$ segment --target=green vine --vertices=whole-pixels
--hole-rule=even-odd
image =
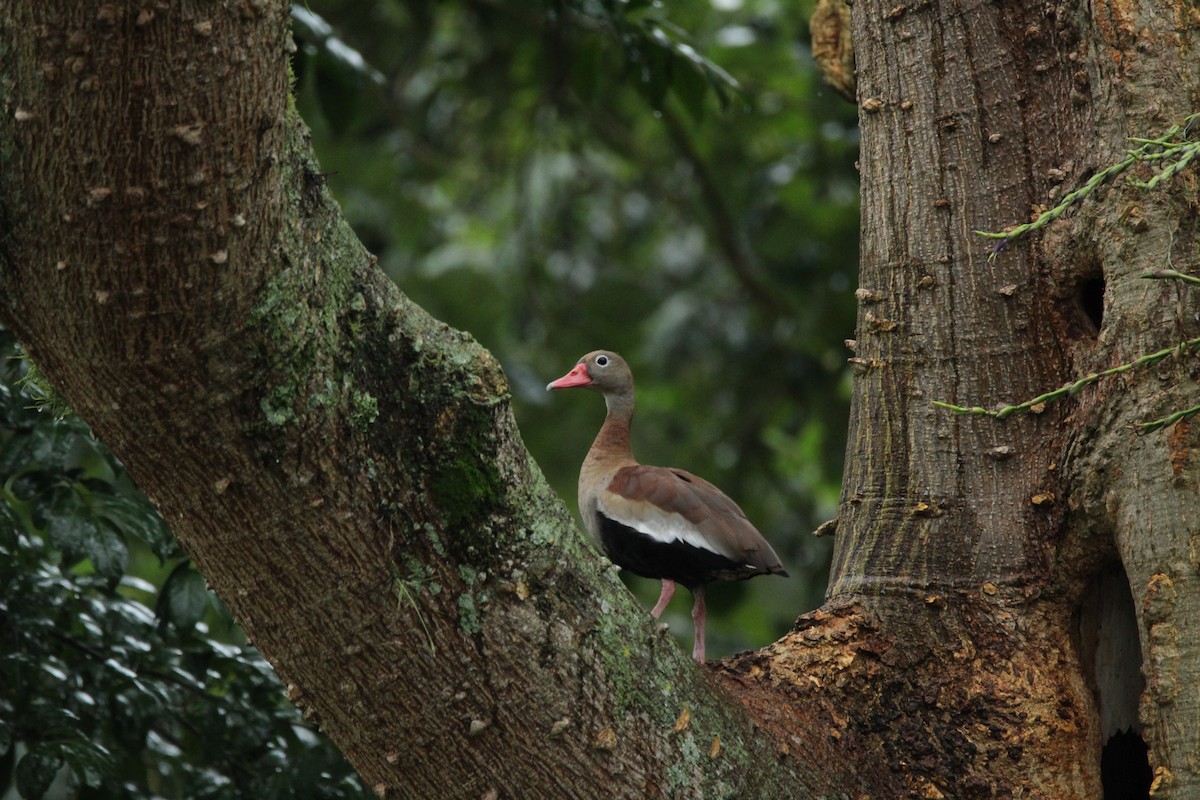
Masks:
[[[1043,212],[1034,220],[1001,232],[975,231],[979,236],[997,240],[988,259],[994,259],[1011,242],[1041,229],[1064,214],[1069,208],[1083,201],[1100,185],[1138,163],[1150,164],[1155,173],[1147,182],[1129,178],[1130,185],[1143,189],[1152,189],[1185,169],[1200,153],[1200,139],[1189,138],[1193,128],[1200,127],[1200,113],[1195,113],[1170,128],[1163,136],[1154,139],[1130,138],[1138,146],[1127,151],[1124,159],[1096,173],[1082,186],[1068,193],[1053,207]]]
[[[1165,417],[1155,420],[1147,422],[1139,423],[1139,428],[1142,433],[1149,433],[1174,424],[1200,413],[1200,404],[1187,409],[1177,411]]]
[[[1194,338],[1156,352],[1144,355],[1135,360],[1100,372],[1092,373],[1062,387],[1016,405],[1009,405],[996,409],[987,409],[980,406],[961,406],[941,401],[932,401],[932,406],[963,415],[988,416],[997,419],[1003,419],[1014,414],[1030,411],[1039,411],[1044,404],[1075,395],[1085,387],[1104,378],[1152,365],[1174,354],[1186,355],[1200,348],[1200,338]],[[1158,419],[1137,424],[1141,433],[1149,433],[1172,425],[1200,413],[1200,404],[1174,413]],[[1200,278],[1170,269],[1161,269],[1140,276],[1145,279],[1167,279],[1200,285]]]
[[[1200,285],[1200,277],[1195,276],[1182,273],[1172,269],[1162,269],[1139,276],[1146,279],[1173,279],[1197,285]]]
[[[1142,356],[1131,362],[1085,376],[1056,390],[1043,394],[1019,404],[992,410],[978,406],[966,407],[933,400],[932,405],[958,414],[984,416],[1003,419],[1014,414],[1030,411],[1039,406],[1066,397],[1073,396],[1088,385],[1104,378],[1152,365],[1174,354],[1184,355],[1200,348],[1200,338],[1196,338],[1162,350]],[[1200,412],[1200,405],[1151,422],[1139,423],[1143,432],[1149,432],[1172,424]]]
[[[1161,138],[1130,138],[1138,146],[1128,150],[1124,159],[1096,173],[1082,186],[1066,194],[1057,205],[1042,213],[1034,220],[1002,232],[974,231],[979,235],[996,241],[988,260],[994,260],[1008,243],[1041,229],[1089,196],[1101,184],[1137,163],[1147,163],[1155,173],[1147,182],[1129,178],[1129,185],[1150,191],[1182,171],[1200,154],[1200,139],[1190,138],[1194,128],[1200,127],[1200,113],[1195,113],[1173,126]],[[1009,405],[992,410],[977,406],[962,406],[934,400],[932,406],[963,415],[989,416],[998,419],[1029,411],[1040,411],[1044,404],[1075,395],[1085,387],[1104,378],[1152,365],[1174,354],[1185,355],[1200,348],[1200,338],[1185,341],[1175,346],[1142,356],[1131,362],[1085,376],[1060,388],[1016,405]],[[1200,413],[1200,404],[1139,425],[1141,433],[1156,431]],[[1200,285],[1200,277],[1183,273],[1171,268],[1163,268],[1140,276],[1146,279],[1165,279]]]

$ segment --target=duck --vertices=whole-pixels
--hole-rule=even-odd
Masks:
[[[693,595],[694,661],[705,663],[706,586],[715,581],[740,581],[764,575],[789,576],[776,553],[737,504],[713,484],[683,469],[642,465],[634,457],[631,445],[631,428],[635,405],[633,373],[624,358],[611,350],[597,350],[582,356],[568,373],[546,385],[547,391],[581,387],[601,393],[605,400],[607,415],[581,466],[578,484],[578,507],[586,529],[610,561],[632,574],[661,581],[661,593],[650,614],[657,621],[681,584]]]

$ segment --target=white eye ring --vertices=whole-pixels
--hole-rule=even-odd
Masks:
[[[597,366],[602,367],[606,367],[610,361],[608,356],[603,354],[596,357],[595,362]]]

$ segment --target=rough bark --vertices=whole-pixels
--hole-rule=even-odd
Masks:
[[[1173,262],[1195,268],[1197,195],[1194,173],[1152,194],[1118,182],[1046,230],[989,258],[990,244],[971,233],[1024,222],[1124,154],[1130,136],[1159,134],[1199,107],[1196,10],[1174,3],[894,4],[861,2],[852,4],[863,144],[863,259],[849,451],[828,605],[767,651],[741,660],[739,670],[771,674],[777,685],[824,696],[830,727],[841,739],[880,753],[919,797],[1101,797],[1100,751],[1108,735],[1128,725],[1149,743],[1156,796],[1197,796],[1192,740],[1200,723],[1194,693],[1182,689],[1198,644],[1189,606],[1196,601],[1196,520],[1200,519],[1194,425],[1138,437],[1135,423],[1197,404],[1195,359],[1182,357],[1098,386],[1032,414],[1005,418],[956,417],[930,406],[932,400],[999,408],[1197,335],[1195,294],[1138,277]],[[833,693],[797,680],[815,672],[839,677]]]
[[[1129,580],[1122,607],[1107,610],[1110,616],[1136,618],[1138,637],[1125,651],[1142,674],[1122,685],[1120,671],[1130,671],[1127,663],[1100,655],[1088,668],[1089,677],[1100,686],[1099,706],[1110,727],[1132,723],[1148,746],[1155,798],[1200,797],[1200,766],[1195,757],[1195,737],[1200,728],[1200,696],[1194,690],[1200,658],[1200,467],[1196,454],[1200,430],[1194,421],[1139,436],[1139,424],[1200,403],[1200,363],[1192,351],[1104,385],[1079,404],[1063,479],[1070,510],[1067,552],[1097,548],[1114,573]],[[1053,266],[1071,265],[1079,277],[1101,281],[1104,288],[1103,323],[1097,337],[1073,353],[1080,373],[1108,368],[1200,336],[1200,294],[1179,283],[1145,280],[1144,275],[1169,266],[1195,274],[1200,268],[1200,190],[1195,166],[1161,191],[1147,191],[1119,183],[1099,202],[1047,234],[1044,246]],[[1111,3],[1095,4],[1082,65],[1096,110],[1094,165],[1119,162],[1131,137],[1155,135],[1200,109],[1200,12],[1193,3]],[[1134,176],[1144,181],[1150,176],[1144,167]]]
[[[1114,575],[1128,574],[1147,678],[1140,716],[1162,792],[1197,793],[1190,750],[1198,704],[1185,688],[1197,651],[1195,428],[1135,438],[1128,422],[1193,403],[1195,362],[1177,362],[1003,423],[934,410],[929,401],[1012,402],[1195,333],[1195,298],[1134,277],[1173,252],[1178,266],[1196,251],[1195,181],[1153,198],[1115,185],[1090,207],[992,261],[973,229],[999,229],[1118,155],[1127,135],[1158,130],[1198,104],[1195,11],[1170,4],[853,4],[863,142],[864,243],[849,459],[828,603],[773,646],[702,671],[659,634],[579,533],[522,448],[499,366],[472,341],[425,316],[383,278],[337,214],[286,97],[286,6],[265,1],[127,6],[62,0],[0,9],[0,285],[3,315],[65,397],[123,459],[301,704],[383,796],[552,797],[1100,796],[1101,720],[1112,626],[1097,621],[1130,605],[1100,602]],[[1096,330],[1080,293],[1104,284],[1104,323]]]

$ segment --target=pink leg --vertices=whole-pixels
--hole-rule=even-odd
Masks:
[[[706,618],[705,585],[700,585],[693,589],[694,603],[692,614],[695,631],[695,640],[693,652],[693,658],[700,664],[705,664],[705,622]]]
[[[676,584],[674,581],[663,579],[660,597],[651,612],[653,618],[658,619],[661,615],[674,595],[676,588]]]

